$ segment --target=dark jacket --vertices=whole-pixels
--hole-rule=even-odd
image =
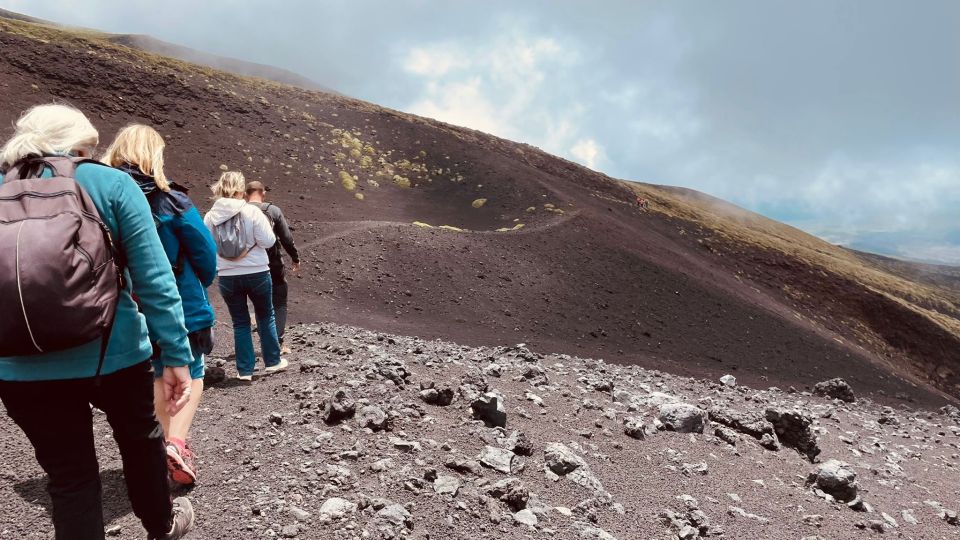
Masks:
[[[272,225],[277,241],[274,246],[268,249],[269,263],[271,273],[274,277],[283,276],[284,264],[282,258],[282,250],[286,250],[294,264],[298,264],[300,261],[298,252],[287,221],[281,209],[272,203],[264,202],[250,202],[263,211]]]
[[[160,239],[167,257],[175,274],[177,286],[182,300],[185,322],[188,331],[192,333],[213,326],[215,321],[214,311],[208,299],[206,288],[212,285],[217,274],[216,246],[198,211],[186,193],[186,189],[172,182],[169,193],[158,189],[153,178],[143,173],[136,167],[124,165],[119,168],[132,176],[146,197],[151,209]]]

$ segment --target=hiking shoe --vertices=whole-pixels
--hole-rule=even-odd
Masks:
[[[236,378],[240,381],[248,382],[252,381],[252,375],[242,375],[238,374]]]
[[[285,359],[281,358],[279,363],[273,366],[269,366],[264,368],[264,373],[269,374],[276,373],[285,370],[289,366],[289,362]]]
[[[291,354],[292,352],[289,346],[285,345],[282,345],[280,350],[281,354]]]
[[[185,537],[194,527],[195,518],[193,509],[189,499],[183,497],[179,497],[173,500],[172,523],[170,531],[166,534],[155,538],[158,540],[178,540]]]
[[[194,457],[192,450],[187,447],[181,448],[173,443],[168,443],[166,447],[168,469],[173,480],[178,484],[182,486],[191,486],[195,484],[197,479]]]

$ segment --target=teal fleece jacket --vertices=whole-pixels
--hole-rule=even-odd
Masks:
[[[153,335],[162,352],[161,361],[166,366],[183,366],[192,360],[180,297],[171,265],[160,241],[152,214],[146,198],[130,175],[116,169],[84,162],[77,167],[76,181],[86,190],[118,246],[126,256],[126,289],[121,292],[115,321],[101,374],[109,374],[148,360],[153,352],[149,337]],[[63,351],[19,357],[0,357],[0,381],[37,381],[88,378],[95,376],[99,357],[100,339],[85,345]],[[131,295],[135,289],[143,311],[142,315]],[[4,180],[0,174],[0,186]],[[44,176],[50,177],[49,169]]]

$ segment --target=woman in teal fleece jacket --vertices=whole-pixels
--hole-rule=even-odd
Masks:
[[[192,381],[192,392],[189,402],[176,417],[170,418],[162,405],[163,394],[160,379],[155,386],[156,412],[166,435],[168,464],[172,479],[180,485],[193,486],[197,480],[194,451],[189,442],[189,433],[202,397],[204,385],[205,355],[212,352],[213,342],[212,330],[215,320],[214,311],[209,302],[206,289],[213,283],[217,273],[216,246],[199,213],[183,188],[167,179],[164,170],[164,155],[165,143],[161,135],[152,127],[141,124],[132,124],[122,128],[103,156],[102,161],[129,174],[136,182],[148,201],[167,259],[173,268],[182,302],[186,326],[189,333],[193,360],[189,365]],[[156,355],[153,360],[155,371],[163,370]]]
[[[104,538],[99,468],[95,451],[91,403],[106,414],[120,451],[131,504],[151,538],[179,539],[193,527],[193,511],[187,498],[171,501],[162,429],[154,414],[152,369],[148,360],[153,352],[149,336],[153,336],[161,351],[165,399],[169,414],[176,414],[189,399],[191,353],[180,299],[171,266],[161,244],[146,197],[128,174],[91,161],[78,164],[74,179],[86,191],[126,261],[126,287],[120,291],[117,311],[100,377],[95,379],[100,352],[100,340],[71,349],[22,357],[0,357],[0,396],[7,413],[33,443],[37,460],[48,475],[56,538]],[[8,171],[15,163],[30,157],[61,155],[92,157],[99,134],[81,112],[65,105],[40,105],[29,110],[18,120],[13,137],[0,150],[0,171]],[[135,289],[140,301],[140,310],[130,294]],[[51,177],[49,167],[41,177]],[[0,172],[0,187],[6,181]]]

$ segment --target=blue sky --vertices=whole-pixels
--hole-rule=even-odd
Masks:
[[[960,264],[960,30],[960,2],[929,0],[914,2],[878,0],[605,2],[541,1],[445,1],[167,0],[163,2],[87,0],[81,4],[64,0],[0,0],[2,7],[61,22],[119,32],[142,33],[203,50],[291,69],[348,95],[530,143],[616,177],[695,188],[797,226],[834,242],[906,257]]]

